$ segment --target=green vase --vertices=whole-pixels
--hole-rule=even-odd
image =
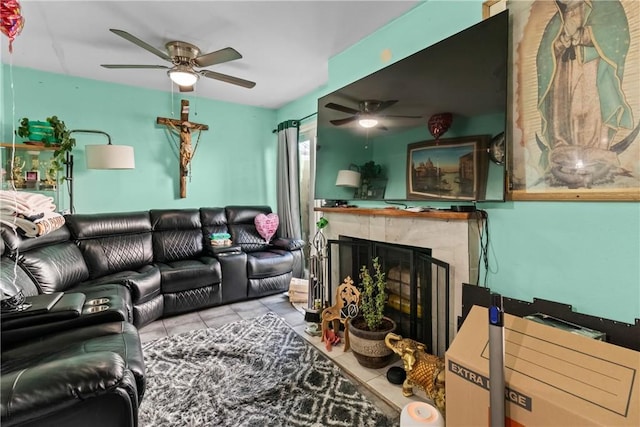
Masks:
[[[46,143],[56,143],[60,142],[54,138],[54,129],[48,122],[44,121],[28,121],[29,133],[29,137],[28,137],[30,141],[40,141]]]

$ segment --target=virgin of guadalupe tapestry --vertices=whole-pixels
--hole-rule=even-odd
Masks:
[[[511,136],[510,181],[512,200],[570,199],[575,200],[640,200],[640,55],[640,0],[512,0],[507,3],[512,18],[513,44],[513,119]]]

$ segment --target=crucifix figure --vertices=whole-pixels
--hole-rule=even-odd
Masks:
[[[189,112],[189,100],[181,100],[181,109],[180,120],[161,117],[157,117],[157,124],[165,125],[179,133],[180,140],[179,147],[180,179],[180,198],[186,198],[186,181],[189,166],[194,154],[195,150],[191,142],[191,135],[192,131],[199,131],[208,130],[208,125],[190,122],[188,118]]]

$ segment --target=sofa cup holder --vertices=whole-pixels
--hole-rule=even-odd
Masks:
[[[109,309],[109,306],[105,305],[95,305],[86,309],[86,312],[90,314],[95,313],[101,312]]]
[[[109,302],[111,300],[108,298],[96,298],[98,299],[93,299],[85,302],[85,305],[92,306],[98,306],[103,305]]]

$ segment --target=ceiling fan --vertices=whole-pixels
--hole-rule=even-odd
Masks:
[[[421,118],[421,116],[393,115],[379,114],[384,110],[390,107],[398,102],[398,100],[378,101],[380,100],[365,100],[358,103],[358,110],[348,107],[333,103],[326,104],[325,107],[353,115],[349,118],[329,120],[334,125],[339,126],[350,123],[357,120],[360,126],[367,128],[377,127],[378,129],[387,130],[385,126],[379,123],[378,118],[388,117],[405,118]]]
[[[195,67],[206,67],[242,58],[241,54],[234,49],[229,47],[212,52],[203,55],[197,46],[183,41],[170,41],[165,44],[166,53],[154,47],[125,31],[111,28],[110,31],[161,58],[173,64],[173,66],[155,65],[134,65],[104,64],[100,66],[111,69],[167,69],[170,79],[179,86],[181,92],[193,91],[193,86],[201,76],[202,76],[247,88],[253,88],[256,83],[236,77],[208,70],[196,70]]]

